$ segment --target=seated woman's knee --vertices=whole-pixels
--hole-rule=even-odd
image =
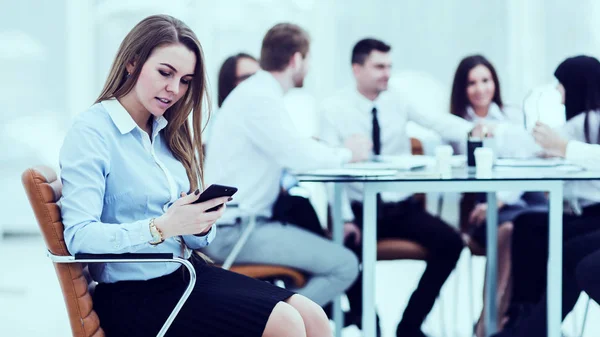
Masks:
[[[308,337],[319,336],[331,336],[331,330],[329,325],[329,321],[322,307],[305,297],[297,294],[289,298],[286,302],[295,308],[301,315],[305,325]]]
[[[280,336],[301,337],[306,337],[306,330],[303,319],[299,312],[292,306],[284,302],[279,302],[274,308],[270,315],[263,333],[263,337],[276,337]]]

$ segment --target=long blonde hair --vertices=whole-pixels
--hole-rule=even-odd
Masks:
[[[210,99],[206,90],[207,80],[201,43],[191,29],[183,22],[173,17],[166,15],[154,15],[146,18],[137,24],[127,35],[120,46],[103,89],[95,103],[114,98],[121,98],[132,90],[141,72],[142,67],[156,47],[176,43],[182,44],[196,55],[196,64],[193,78],[189,88],[182,98],[167,110],[164,115],[168,122],[167,126],[164,130],[164,136],[168,147],[175,157],[181,162],[185,169],[190,183],[190,192],[195,190],[203,181],[203,154],[201,150],[202,138],[202,113],[203,105],[206,99],[207,112],[210,116]],[[133,64],[137,65],[131,75],[127,73],[126,65]],[[191,127],[187,116],[192,113]]]

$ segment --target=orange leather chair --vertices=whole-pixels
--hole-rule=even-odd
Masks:
[[[306,283],[306,277],[302,272],[288,267],[273,265],[258,265],[234,265],[228,270],[241,274],[258,279],[273,282],[278,281],[282,281],[287,285],[291,285],[296,288],[302,288]]]
[[[100,337],[104,336],[97,314],[93,310],[92,298],[88,289],[92,289],[94,284],[89,283],[90,279],[85,270],[85,263],[111,263],[134,262],[148,263],[159,262],[170,262],[182,264],[191,273],[190,282],[186,291],[164,325],[158,336],[163,336],[192,291],[196,278],[195,272],[192,265],[188,261],[175,257],[171,254],[135,254],[107,255],[77,254],[73,257],[68,251],[63,237],[64,228],[61,216],[59,202],[62,190],[61,183],[53,169],[43,166],[27,169],[22,175],[22,182],[46,244],[48,255],[54,264],[57,275],[69,317],[73,337]],[[299,287],[303,286],[306,281],[303,274],[293,269],[277,266],[249,266],[233,266],[231,270],[248,276],[264,279],[279,279],[288,281]]]
[[[186,290],[157,336],[163,336],[192,291],[196,280],[196,275],[191,262],[175,257],[171,254],[122,254],[118,255],[106,254],[99,255],[89,254],[77,254],[73,256],[68,252],[63,235],[64,227],[62,222],[59,201],[61,196],[62,186],[54,171],[48,167],[37,167],[26,170],[22,175],[22,182],[46,244],[48,255],[54,264],[55,269],[63,295],[69,318],[73,337],[101,337],[105,336],[100,324],[99,318],[93,308],[92,298],[88,290],[89,284],[85,274],[84,269],[86,263],[112,263],[135,262],[145,263],[166,262],[179,263],[186,267],[190,273],[190,280]]]

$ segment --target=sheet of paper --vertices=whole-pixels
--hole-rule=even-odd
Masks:
[[[366,164],[374,166],[378,168],[385,168],[408,171],[411,170],[435,165],[435,158],[429,156],[415,155],[402,155],[396,156],[384,155],[374,156],[374,161],[370,163],[360,163],[350,164],[353,165]]]
[[[389,176],[397,174],[397,170],[383,169],[366,169],[344,168],[337,169],[320,169],[309,171],[301,172],[297,172],[297,174],[317,176],[348,176],[352,177],[359,176],[359,177],[366,176]]]
[[[554,167],[562,165],[568,164],[564,159],[560,158],[550,158],[546,159],[542,158],[515,159],[514,159],[504,158],[506,159],[497,159],[495,163],[496,166],[521,167]]]

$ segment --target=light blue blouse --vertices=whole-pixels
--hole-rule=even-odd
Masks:
[[[130,115],[115,98],[94,105],[86,111],[77,116],[66,137],[60,153],[61,178],[63,185],[63,196],[60,202],[65,230],[65,242],[71,254],[82,253],[107,254],[136,253],[171,253],[182,256],[182,247],[179,237],[172,237],[157,246],[148,244],[152,239],[149,229],[149,219],[161,216],[183,192],[189,192],[189,182],[183,165],[175,158],[166,145],[162,130],[168,125],[164,117],[155,118],[153,123],[152,142],[146,132],[139,128]],[[123,280],[145,280],[162,276],[174,272],[180,265],[175,263],[114,263],[108,264],[96,263],[88,266],[95,281],[111,283]],[[197,249],[208,245],[216,236],[216,226],[208,234],[201,237],[190,235],[183,237],[188,248]],[[187,248],[184,254],[187,259],[192,252]]]

